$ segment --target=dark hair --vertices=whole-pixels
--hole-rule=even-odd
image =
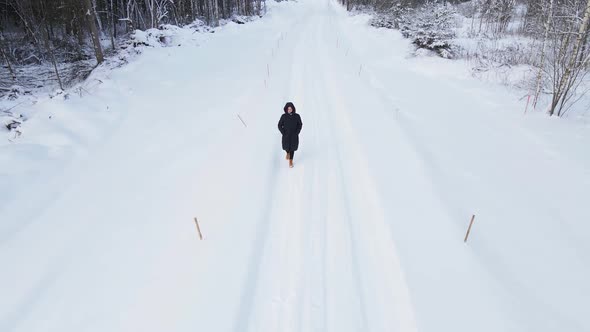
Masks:
[[[296,111],[296,109],[293,103],[291,102],[287,102],[285,106],[284,107],[284,112],[287,113],[288,108],[291,107],[293,111],[294,114]]]

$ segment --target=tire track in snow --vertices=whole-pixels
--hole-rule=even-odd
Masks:
[[[264,190],[267,194],[264,201],[268,203],[260,209],[263,211],[257,228],[256,237],[253,243],[252,252],[248,261],[248,270],[236,316],[234,319],[234,331],[243,331],[248,329],[253,325],[252,318],[255,312],[257,298],[261,291],[261,287],[266,287],[266,285],[262,285],[260,281],[264,268],[265,253],[272,247],[272,231],[276,223],[273,213],[274,212],[272,202],[280,195],[278,183],[284,175],[278,162],[274,151],[268,151],[269,158],[267,162],[270,166],[271,172],[268,177],[267,190]],[[280,88],[280,84],[275,82],[277,75],[273,69],[271,77],[266,77],[268,86],[267,95],[272,96],[267,104],[271,111],[275,109],[273,102],[277,101],[274,97],[279,95],[276,88]],[[276,68],[282,68],[277,64],[281,59],[287,63],[292,62],[287,51],[283,50],[274,52]],[[288,44],[286,39],[282,44]],[[279,148],[278,144],[272,146]],[[253,115],[252,116],[259,116],[260,114]]]
[[[253,331],[280,331],[301,330],[336,331],[365,329],[367,324],[357,253],[351,228],[344,220],[351,217],[342,214],[342,206],[347,204],[344,198],[342,177],[332,173],[329,164],[336,158],[334,149],[322,155],[326,143],[334,147],[338,144],[330,128],[331,124],[321,92],[323,87],[314,78],[317,74],[317,60],[314,56],[318,50],[310,37],[317,33],[317,27],[323,18],[315,14],[301,31],[300,43],[296,44],[289,88],[294,92],[299,108],[307,112],[304,117],[305,129],[304,137],[312,137],[311,145],[303,148],[294,170],[279,169],[278,180],[286,179],[282,186],[278,185],[274,190],[275,200],[270,214],[271,230],[257,272],[257,290],[247,293],[255,298],[243,305],[256,307],[249,310],[247,318],[238,319],[242,325],[246,324]],[[328,262],[327,255],[329,251],[333,256],[333,262]],[[327,317],[333,318],[336,323],[330,324]],[[333,297],[328,308],[328,295]],[[304,209],[304,214],[292,213]],[[336,231],[327,234],[328,227]],[[285,161],[279,160],[277,164],[282,165]],[[328,294],[328,287],[334,291]]]
[[[288,207],[289,197],[301,197],[301,185],[296,183],[297,179],[290,178],[284,169],[286,161],[276,158],[277,154],[274,150],[268,152],[272,171],[267,192],[267,205],[262,207],[264,214],[261,218],[261,224],[258,226],[259,230],[249,262],[250,266],[237,316],[234,322],[234,331],[252,330],[259,331],[261,324],[268,324],[269,318],[273,327],[268,330],[277,330],[277,325],[283,321],[280,317],[296,317],[298,314],[285,312],[284,308],[276,308],[275,302],[282,302],[289,291],[275,282],[289,277],[282,272],[282,262],[278,261],[280,267],[278,269],[272,264],[277,263],[275,248],[281,252],[289,249],[284,247],[285,241],[279,241],[286,236],[293,236],[288,231],[289,223],[281,219],[293,210]],[[271,110],[280,109],[278,96],[284,95],[284,87],[276,80],[281,77],[288,79],[293,86],[293,71],[279,70],[281,68],[291,68],[287,64],[293,63],[292,54],[294,53],[284,49],[275,54],[274,67],[275,67],[267,81],[271,83],[268,89],[271,101],[269,105]],[[281,44],[289,45],[288,40],[295,35],[296,43],[291,44],[292,47],[299,45],[303,35],[291,33]],[[269,290],[274,284],[274,288],[270,295],[280,294],[278,298],[270,299],[271,311],[266,307],[269,303]],[[272,123],[276,123],[274,118],[281,113],[271,112]],[[294,319],[284,318],[289,319],[291,323],[297,323]],[[300,282],[290,277],[291,282]],[[288,188],[283,186],[285,178]],[[279,202],[279,208],[272,202]],[[279,148],[279,144],[272,146]],[[293,91],[292,88],[285,91]],[[285,189],[289,191],[286,195]]]
[[[341,152],[338,148],[337,152],[330,154],[336,162],[335,171],[332,178],[338,183],[332,186],[334,192],[329,196],[338,198],[339,203],[335,204],[337,209],[344,208],[340,217],[339,212],[332,211],[331,217],[337,222],[344,224],[346,237],[350,252],[350,265],[352,276],[354,283],[354,291],[358,305],[358,311],[359,315],[358,320],[359,325],[354,330],[368,330],[367,302],[363,285],[363,280],[361,276],[361,272],[362,268],[359,262],[359,245],[358,241],[355,237],[356,234],[353,220],[353,216],[350,209],[351,202],[348,196],[345,192],[345,187],[346,179],[343,174],[342,165],[343,161],[341,156]],[[332,131],[330,131],[330,136],[335,137]]]
[[[234,320],[234,331],[243,331],[245,326],[248,326],[249,321],[253,307],[252,303],[258,287],[258,277],[260,272],[261,262],[264,250],[268,241],[268,235],[271,224],[271,208],[265,210],[257,227],[256,237],[253,242],[254,243],[251,255],[249,261],[249,268],[244,285],[237,316]],[[275,194],[275,181],[268,181],[267,186],[267,200],[271,201]],[[278,167],[272,166],[272,173],[269,177],[276,180],[278,177]],[[271,156],[271,164],[275,160]]]
[[[307,176],[307,168],[315,175],[316,163],[314,158],[305,159],[306,153],[296,154],[296,168],[292,170],[288,169],[281,170],[282,175],[278,180],[284,180],[282,186],[286,186],[286,190],[281,192],[275,199],[273,206],[273,221],[278,225],[272,240],[267,248],[266,267],[265,275],[261,276],[261,283],[265,284],[265,290],[257,294],[258,299],[254,302],[260,307],[256,312],[254,326],[250,326],[253,331],[274,331],[307,330],[310,325],[316,324],[310,316],[308,298],[305,293],[309,290],[307,281],[313,274],[313,263],[309,262],[309,247],[304,245],[310,241],[310,233],[313,226],[312,219],[307,212],[312,212],[313,208],[306,191],[313,187],[313,176]],[[299,30],[300,35],[298,42],[294,44],[291,66],[291,76],[287,89],[283,92],[284,99],[295,100],[300,110],[308,109],[307,100],[307,92],[304,80],[305,37],[310,33],[307,25]],[[286,166],[281,159],[280,164]],[[307,131],[309,126],[305,125]]]
[[[328,273],[333,292],[326,295],[346,294],[338,297],[345,301],[328,302],[328,312],[333,311],[332,315],[328,314],[329,318],[341,321],[342,316],[346,316],[346,320],[340,322],[328,320],[327,331],[358,330],[366,331],[368,327],[368,316],[366,310],[366,300],[364,294],[358,252],[359,247],[354,233],[352,218],[349,207],[351,203],[345,193],[345,180],[342,170],[342,162],[339,155],[339,150],[340,143],[333,129],[334,122],[329,110],[331,106],[329,101],[331,97],[319,93],[326,91],[328,85],[318,79],[318,73],[324,73],[327,69],[319,63],[316,57],[312,62],[315,67],[311,71],[315,76],[312,82],[318,103],[318,115],[321,119],[322,128],[325,132],[325,139],[328,143],[329,150],[325,151],[327,158],[324,159],[326,170],[332,162],[336,164],[331,173],[326,172],[325,177],[327,182],[326,201],[327,209],[326,220],[333,231],[329,233],[326,228],[326,242],[334,246],[329,249],[334,253],[343,251],[339,258],[348,258],[343,261],[337,261],[331,262]],[[330,41],[320,38],[323,27],[323,18],[318,17],[314,28],[313,53],[318,54],[325,52],[325,43]],[[335,300],[334,296],[330,300]],[[344,277],[345,273],[349,274]]]
[[[307,289],[313,293],[322,293],[324,309],[316,312],[316,318],[311,321],[321,327],[319,331],[331,331],[366,330],[368,324],[362,287],[357,246],[351,226],[351,218],[346,208],[349,203],[345,197],[341,170],[337,167],[335,173],[332,165],[336,157],[338,142],[332,128],[333,124],[327,111],[329,106],[323,93],[326,87],[320,84],[317,75],[325,69],[319,65],[315,55],[323,51],[321,40],[317,36],[325,16],[315,14],[310,18],[309,33],[310,39],[307,45],[306,74],[310,87],[311,105],[307,119],[314,119],[314,145],[312,149],[305,148],[306,151],[314,151],[315,169],[318,175],[317,189],[315,203],[311,212],[313,216],[312,220],[323,220],[323,249],[325,259],[321,268],[312,269],[310,279],[315,280],[315,285],[321,285],[322,291],[315,288]],[[316,275],[322,275],[324,280],[319,280]],[[321,205],[317,197],[321,197]],[[322,317],[317,317],[321,312]]]
[[[302,150],[298,155],[295,169],[287,170],[284,159],[272,161],[273,171],[268,206],[264,207],[264,224],[260,224],[250,268],[234,330],[269,331],[373,331],[392,330],[411,331],[416,330],[408,291],[372,178],[366,165],[362,162],[363,156],[350,126],[346,113],[352,111],[338,99],[349,98],[339,94],[337,87],[347,83],[325,73],[341,68],[332,68],[320,54],[331,50],[327,45],[335,34],[324,25],[326,15],[312,14],[298,31],[298,41],[293,44],[291,68],[287,89],[281,94],[272,88],[271,93],[285,97],[294,90],[293,100],[304,113],[304,132],[302,138]],[[342,145],[352,148],[343,152]],[[333,112],[332,107],[338,107],[338,112]],[[319,14],[330,14],[324,10]]]
[[[334,73],[341,72],[333,64],[327,57],[325,52],[320,52],[320,58],[325,88],[328,95],[326,99],[332,102],[328,108],[332,114],[330,118],[337,122],[341,135],[339,141],[344,142],[339,146],[346,146],[348,158],[344,159],[342,150],[338,149],[339,166],[347,202],[346,206],[351,228],[362,240],[363,246],[356,249],[363,255],[359,269],[364,272],[362,280],[366,299],[365,304],[376,306],[368,311],[369,330],[380,331],[395,328],[401,331],[416,331],[417,329],[409,291],[393,239],[390,234],[378,193],[374,181],[371,176],[360,146],[347,114],[351,111],[343,100],[350,96],[339,93],[335,87],[338,82],[348,82],[334,78]],[[387,311],[390,308],[394,308],[396,312],[394,321]],[[329,33],[323,40],[327,41],[334,39]],[[377,285],[377,289],[371,289],[370,285]],[[362,219],[364,228],[359,226]],[[326,29],[319,30],[325,33]],[[346,181],[351,178],[355,181]],[[381,311],[380,315],[374,313]]]
[[[305,164],[311,166],[311,174],[309,184],[304,192],[304,197],[308,197],[304,222],[308,225],[308,235],[303,248],[305,252],[305,265],[304,269],[305,277],[305,282],[302,289],[302,309],[300,318],[302,322],[301,331],[326,331],[326,282],[327,278],[325,266],[326,262],[326,251],[325,200],[326,196],[322,191],[324,184],[321,180],[326,178],[325,169],[321,167],[319,156],[321,152],[320,128],[317,115],[319,105],[317,91],[315,84],[309,97],[305,99],[304,116],[306,129],[302,138],[302,148],[304,156],[308,155],[312,158],[307,158]],[[309,59],[308,54],[301,54],[308,57],[303,59],[303,68],[298,69],[309,79],[314,74],[310,65],[313,59]],[[305,145],[306,137],[311,137],[313,141],[311,145]],[[307,34],[314,31],[308,28]],[[311,85],[315,82],[311,80]]]

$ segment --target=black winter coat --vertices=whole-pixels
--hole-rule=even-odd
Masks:
[[[299,138],[298,136],[301,131],[302,127],[302,123],[300,115],[294,112],[289,115],[286,111],[281,117],[278,124],[278,128],[282,135],[282,149],[288,152],[297,151],[299,144]]]

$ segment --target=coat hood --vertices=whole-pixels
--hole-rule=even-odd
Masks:
[[[287,114],[288,114],[287,110],[289,106],[290,107],[293,109],[293,113],[296,113],[296,109],[293,103],[292,102],[288,102],[284,107],[284,113]]]

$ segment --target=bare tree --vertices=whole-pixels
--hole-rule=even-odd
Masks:
[[[94,45],[95,53],[98,64],[101,64],[104,60],[104,56],[102,51],[102,47],[100,43],[100,38],[98,30],[96,23],[96,13],[94,8],[92,5],[90,0],[84,0],[86,7],[86,18]]]
[[[56,59],[53,51],[50,44],[49,35],[49,29],[47,24],[45,20],[43,22],[43,28],[42,28],[44,44],[47,51],[49,55],[55,71],[56,76],[60,89],[64,90],[63,89],[63,85],[59,72]]]
[[[590,0],[588,0],[583,11],[584,15],[578,31],[575,35],[576,39],[573,48],[569,56],[566,55],[567,45],[560,51],[560,55],[567,59],[565,69],[564,67],[563,75],[558,76],[555,80],[558,84],[555,84],[550,108],[548,112],[550,116],[554,115],[557,111],[557,116],[561,116],[566,109],[564,108],[569,100],[571,99],[573,91],[572,88],[578,85],[579,79],[584,73],[586,70],[585,66],[588,60],[579,61],[579,53],[582,48],[582,45],[584,38],[588,31],[588,25],[590,21]],[[570,36],[568,33],[566,40],[570,41]]]
[[[12,67],[9,59],[4,49],[4,42],[3,44],[4,38],[2,34],[0,34],[0,52],[3,58],[6,63],[10,73],[13,81],[16,80],[16,75]]]
[[[548,40],[551,24],[552,19],[553,21],[553,10],[554,0],[549,0],[549,6],[546,20],[545,21],[544,34],[542,42],[540,58],[539,68],[536,80],[535,92],[533,105],[536,107],[541,90],[543,81],[543,70],[545,66],[546,47]]]
[[[219,27],[219,3],[217,0],[213,0],[213,26],[217,27],[218,25]]]
[[[114,18],[115,16],[114,4],[114,0],[110,0],[109,16],[110,33],[109,33],[111,41],[112,49],[115,49],[116,27],[115,20]]]

